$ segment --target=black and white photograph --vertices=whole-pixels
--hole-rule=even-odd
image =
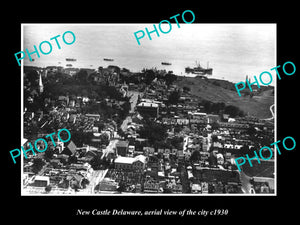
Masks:
[[[24,150],[28,150],[22,159],[22,195],[189,195],[276,195],[276,148],[269,145],[275,142],[276,92],[276,72],[269,69],[276,67],[276,24],[213,24],[181,23],[165,23],[158,26],[151,24],[22,24],[23,52],[18,55],[23,71],[23,94],[22,98],[23,134],[22,138]],[[264,71],[271,71],[274,78],[260,75]],[[239,93],[238,82],[249,86]],[[165,35],[162,31],[172,30]],[[147,34],[139,40],[140,34]],[[261,80],[255,83],[255,76]]]
[[[231,2],[202,1],[191,4],[180,2],[165,3],[143,2],[40,2],[36,4],[34,0],[5,7],[6,14],[2,14],[3,29],[2,54],[3,73],[1,77],[2,91],[1,100],[3,125],[2,192],[4,209],[1,213],[3,221],[15,222],[20,218],[22,223],[39,224],[43,223],[58,224],[125,224],[143,223],[158,224],[228,224],[239,223],[272,224],[282,219],[295,220],[298,214],[298,207],[291,202],[297,202],[297,175],[299,160],[297,141],[299,119],[297,105],[297,18],[296,5],[288,1],[279,3]]]

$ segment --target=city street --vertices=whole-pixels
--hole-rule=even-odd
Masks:
[[[118,141],[117,139],[112,139],[114,140],[111,140],[108,146],[103,150],[103,155],[102,153],[101,159],[102,159],[108,155],[110,153],[114,153],[114,151],[116,144]]]
[[[140,92],[130,91],[128,91],[127,95],[131,97],[130,100],[131,108],[129,112],[129,114],[133,113],[135,109]],[[132,122],[131,116],[130,115],[126,117],[121,126],[122,131],[124,132],[128,129],[127,128],[128,123]]]
[[[85,190],[89,193],[92,194],[94,193],[94,189],[98,183],[102,181],[104,178],[108,170],[108,169],[104,170],[94,170],[91,176],[90,182],[87,186]]]

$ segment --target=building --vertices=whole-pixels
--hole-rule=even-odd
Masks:
[[[65,68],[64,70],[64,74],[65,73],[72,76],[79,72],[79,69],[77,68]]]
[[[40,187],[45,187],[49,185],[50,183],[50,177],[46,176],[35,176],[35,177],[34,181],[33,186]]]
[[[74,154],[75,154],[77,146],[76,148],[76,146],[73,141],[70,141],[68,145],[61,151],[61,154],[69,155],[70,156]]]
[[[146,161],[146,157],[143,155],[139,155],[133,158],[131,157],[126,157],[120,156],[115,159],[115,169],[120,170],[130,170],[136,172],[141,172],[145,169]]]
[[[58,99],[58,101],[62,103],[66,106],[69,104],[69,97],[67,96],[59,96]]]
[[[91,114],[87,113],[89,114],[85,114],[86,117],[90,119],[91,118],[92,118],[98,121],[99,119],[100,121],[100,114]],[[83,97],[83,99],[85,98],[87,97]],[[86,99],[85,100],[86,102]]]
[[[137,106],[137,111],[142,115],[148,115],[154,117],[158,117],[159,111],[159,105],[156,103],[144,102],[140,102]]]
[[[116,149],[117,155],[122,156],[126,157],[124,156],[126,156],[128,152],[129,143],[130,142],[126,141],[119,140],[116,144]]]

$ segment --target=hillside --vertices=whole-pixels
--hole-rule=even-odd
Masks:
[[[261,89],[259,94],[250,98],[250,95],[239,97],[235,89],[234,84],[228,81],[223,80],[211,79],[206,79],[186,77],[178,77],[176,82],[175,82],[177,86],[181,88],[185,87],[189,87],[191,91],[189,92],[193,95],[197,96],[201,99],[210,101],[215,103],[218,102],[223,102],[227,105],[232,105],[240,108],[246,114],[259,118],[263,119],[272,117],[270,110],[270,106],[274,103],[274,96],[273,87],[264,87]]]

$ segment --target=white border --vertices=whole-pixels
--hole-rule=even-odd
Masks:
[[[32,194],[24,193],[23,188],[23,164],[24,162],[23,157],[23,153],[21,150],[21,196],[44,196],[42,197],[51,196],[67,196],[65,197],[72,196],[94,196],[101,197],[108,196],[106,197],[117,196],[149,196],[153,197],[158,196],[195,196],[199,197],[206,196],[204,197],[225,196],[229,197],[234,196],[255,196],[259,197],[266,196],[277,196],[277,151],[274,151],[275,155],[274,160],[275,165],[274,172],[275,170],[274,181],[274,193],[268,194],[207,194],[194,194],[190,193],[186,194],[160,194],[156,193],[150,194],[132,193],[116,194],[50,194],[52,193],[46,194]],[[97,26],[102,25],[100,26],[125,25],[131,25],[131,23],[123,24],[115,23],[111,24],[107,23],[96,23],[98,24],[90,23],[62,23],[64,24],[56,23],[21,23],[21,51],[23,50],[24,46],[23,47],[24,42],[23,27],[25,25],[39,25],[43,24],[52,25],[59,25],[63,26],[67,25],[69,26],[80,25]],[[24,83],[23,79],[24,75],[24,59],[21,62],[21,142],[23,145],[24,135],[24,128],[23,113],[24,104],[23,100],[24,98],[23,94],[24,88]],[[274,109],[275,119],[274,124],[275,134],[274,139],[276,143],[277,139],[277,75],[276,80],[274,87],[275,95],[274,105],[275,103]],[[237,25],[244,24],[271,24],[275,25],[276,32],[275,41],[275,61],[274,65],[277,65],[277,34],[278,30],[277,23],[225,23],[223,25],[232,24],[239,24]],[[222,24],[224,23],[202,23],[205,24]],[[194,24],[199,24],[198,22]],[[134,25],[138,23],[136,23],[132,25]]]

